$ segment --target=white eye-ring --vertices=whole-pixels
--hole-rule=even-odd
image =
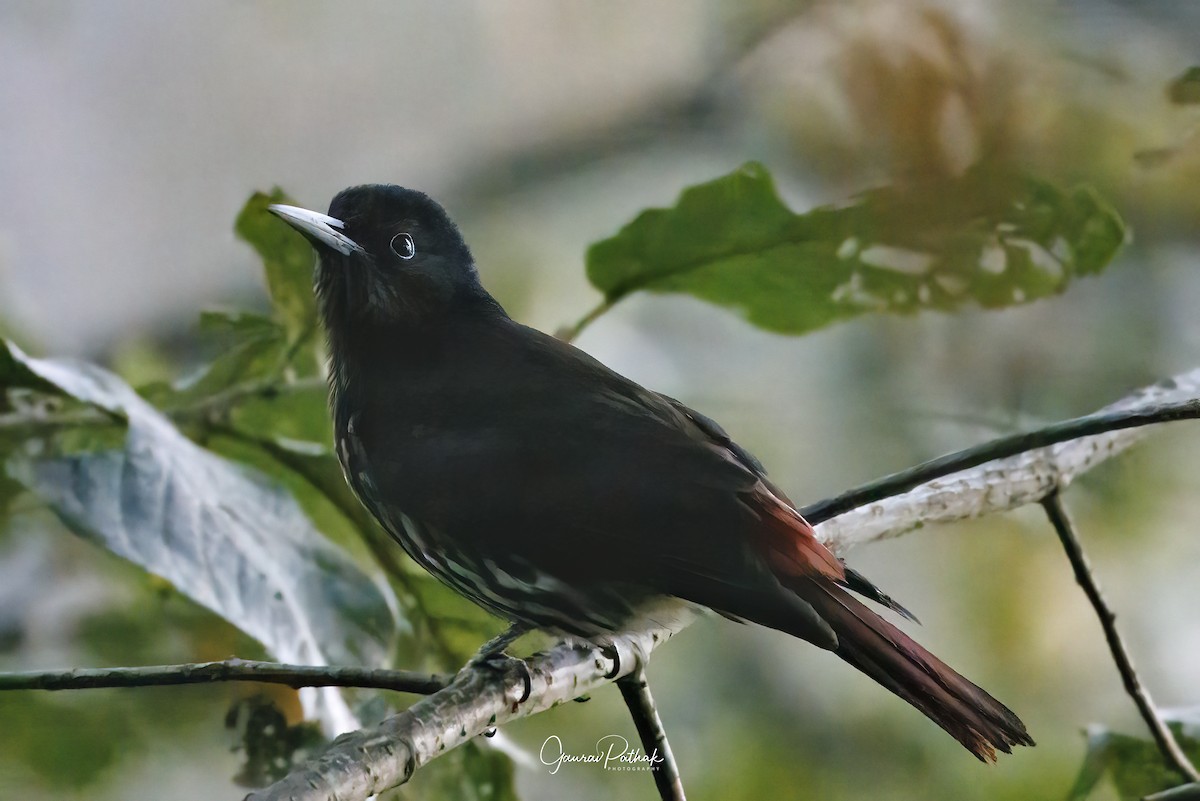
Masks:
[[[390,242],[390,247],[393,253],[402,259],[408,260],[413,258],[416,254],[415,242],[410,234],[406,233],[399,233],[392,238]]]

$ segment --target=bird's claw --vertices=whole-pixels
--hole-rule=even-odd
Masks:
[[[602,654],[612,662],[612,667],[605,675],[605,679],[611,679],[620,675],[622,662],[619,648],[615,644],[609,643],[603,643],[598,646]]]
[[[602,642],[596,644],[602,654],[612,662],[612,666],[605,676],[609,680],[625,674],[633,675],[643,669],[648,661],[648,656],[645,650],[637,640],[633,640],[628,643],[630,652],[626,657],[622,656],[620,647],[614,642]],[[632,663],[632,667],[629,671],[624,670],[625,661]]]
[[[513,657],[502,651],[489,651],[480,653],[473,657],[465,664],[460,673],[478,669],[505,675],[512,671],[519,673],[522,681],[523,691],[516,704],[524,703],[532,694],[532,673],[526,661],[517,657]]]

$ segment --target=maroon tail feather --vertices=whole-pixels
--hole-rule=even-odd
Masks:
[[[823,576],[794,577],[787,584],[796,594],[809,603],[837,634],[839,643],[835,653],[842,659],[909,703],[940,726],[982,761],[996,761],[996,749],[1009,754],[1013,745],[1035,745],[1024,725],[1016,715],[986,692],[959,674],[834,583]]]

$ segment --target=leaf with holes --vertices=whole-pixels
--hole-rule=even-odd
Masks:
[[[751,162],[730,175],[685,190],[673,208],[646,210],[613,237],[593,244],[587,253],[587,275],[610,304],[636,291],[682,292],[737,311],[758,327],[797,335],[868,312],[912,313],[923,309],[954,310],[970,303],[990,308],[1015,305],[1063,291],[1075,277],[1099,272],[1115,257],[1126,237],[1120,217],[1089,189],[1060,190],[1047,183],[997,168],[978,166],[959,178],[933,181],[911,187],[873,190],[840,207],[823,207],[798,215],[783,204],[765,167]]]

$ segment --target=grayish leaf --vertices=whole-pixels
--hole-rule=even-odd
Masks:
[[[291,495],[259,474],[221,458],[189,441],[162,415],[113,374],[92,365],[73,362],[30,359],[10,345],[9,352],[22,367],[71,396],[123,417],[129,425],[123,448],[56,452],[34,458],[16,456],[8,466],[13,476],[52,507],[75,532],[173,583],[177,589],[261,641],[277,659],[308,664],[384,665],[392,650],[396,631],[394,598],[383,583],[375,583],[315,529]],[[304,690],[305,707],[320,717],[330,734],[359,727],[357,721],[336,689]]]

